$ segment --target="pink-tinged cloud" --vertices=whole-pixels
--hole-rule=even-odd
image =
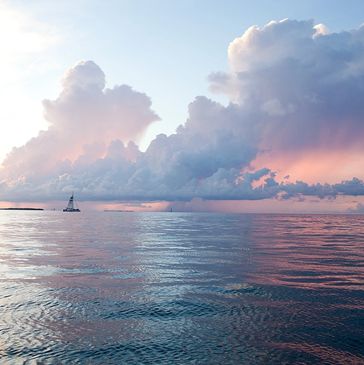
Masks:
[[[81,61],[65,73],[62,82],[62,91],[56,100],[43,100],[44,115],[49,124],[48,130],[40,132],[38,136],[32,139],[22,147],[13,149],[3,163],[3,174],[9,179],[23,179],[50,174],[59,174],[68,171],[73,162],[82,156],[83,162],[87,157],[91,161],[104,156],[111,141],[119,139],[126,143],[130,141],[138,141],[148,126],[159,118],[151,109],[151,101],[145,94],[134,91],[131,87],[126,85],[116,86],[110,89],[105,88],[105,76],[102,70],[92,61]]]
[[[354,176],[364,179],[364,157],[363,148],[354,147],[323,149],[317,148],[303,151],[299,151],[287,153],[284,151],[265,151],[260,153],[252,163],[253,167],[258,169],[268,165],[277,174],[278,181],[294,181],[298,180],[305,181],[312,184],[318,182],[323,183],[327,182],[332,184],[340,180],[349,180]]]
[[[310,21],[285,21],[271,22],[262,28],[252,27],[230,44],[228,52],[230,71],[226,73],[215,73],[209,77],[213,90],[227,94],[231,101],[227,107],[200,95],[189,106],[189,116],[185,124],[179,127],[174,135],[158,135],[143,154],[134,142],[157,116],[151,109],[150,98],[126,86],[104,89],[104,74],[96,64],[90,61],[78,64],[65,75],[63,90],[57,100],[44,102],[45,115],[50,124],[48,129],[22,147],[14,150],[4,162],[0,175],[1,181],[0,190],[4,198],[15,200],[64,198],[67,192],[74,191],[84,199],[99,200],[188,201],[195,198],[206,200],[259,200],[275,198],[283,202],[293,198],[300,200],[309,196],[334,199],[338,196],[364,196],[363,169],[361,157],[347,167],[340,151],[351,151],[347,157],[360,156],[364,148],[361,143],[364,136],[364,28],[342,33],[329,33],[323,25],[316,26]],[[329,174],[325,161],[331,161]]]

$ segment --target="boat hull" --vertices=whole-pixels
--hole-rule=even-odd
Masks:
[[[63,209],[63,212],[80,212],[80,210],[78,209],[69,209],[65,208],[67,209]]]

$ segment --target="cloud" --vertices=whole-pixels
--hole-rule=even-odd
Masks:
[[[364,214],[364,204],[360,203],[357,203],[355,207],[353,208],[351,208],[347,209],[348,214],[349,213],[356,214]]]
[[[286,178],[280,181],[268,164],[254,170],[254,160],[265,151],[271,150],[290,155],[297,151],[344,147],[361,142],[364,135],[364,87],[364,28],[348,32],[331,33],[322,25],[316,26],[310,21],[273,21],[261,28],[254,26],[230,44],[228,51],[230,73],[216,73],[210,76],[211,88],[229,96],[230,102],[227,107],[200,95],[189,106],[187,120],[173,135],[157,135],[145,152],[141,152],[135,143],[149,125],[159,117],[152,111],[149,97],[124,85],[105,90],[105,74],[93,61],[80,62],[65,74],[62,92],[56,100],[43,102],[44,113],[50,127],[21,147],[13,150],[4,162],[0,175],[2,196],[13,200],[62,199],[68,191],[75,191],[86,200],[100,200],[149,201],[155,200],[188,201],[192,199],[219,200],[302,199],[307,196],[333,199],[340,195],[364,196],[364,182],[357,177],[333,184],[317,183],[309,184],[304,181],[291,182]]]
[[[111,141],[117,139],[127,142],[132,140],[137,141],[150,124],[160,118],[151,109],[151,101],[145,94],[134,91],[131,87],[126,85],[116,86],[111,89],[105,88],[105,76],[102,70],[92,61],[82,61],[66,72],[62,83],[63,89],[56,100],[45,100],[43,103],[45,119],[50,123],[47,131],[41,131],[38,136],[32,139],[23,146],[12,150],[3,163],[3,174],[8,180],[33,179],[48,177],[68,171],[69,167],[82,155],[84,163],[86,158],[95,159],[104,156]]]
[[[231,71],[227,73],[215,73],[210,76],[211,89],[228,95],[231,101],[243,106],[254,114],[261,131],[261,148],[284,151],[295,151],[326,147],[330,149],[349,146],[355,143],[360,144],[364,133],[364,108],[362,102],[364,90],[364,27],[349,32],[329,33],[323,24],[314,26],[313,21],[298,21],[285,19],[281,21],[272,21],[263,27],[253,26],[229,45],[228,58]]]

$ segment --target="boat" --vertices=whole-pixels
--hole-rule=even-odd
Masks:
[[[80,209],[76,208],[75,209],[74,202],[74,194],[72,193],[71,197],[69,199],[67,207],[64,210],[63,208],[63,212],[80,212]]]

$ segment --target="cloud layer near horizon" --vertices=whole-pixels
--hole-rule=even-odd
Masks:
[[[276,197],[284,199],[299,195],[313,195],[321,197],[334,197],[339,194],[364,195],[364,182],[356,178],[336,184],[307,184],[303,182],[278,182],[275,174],[268,165],[254,171],[251,163],[267,149],[287,153],[316,149],[345,148],[354,144],[360,144],[364,135],[364,27],[348,32],[330,34],[324,26],[316,26],[310,21],[285,21],[271,22],[262,28],[252,27],[230,44],[228,54],[230,66],[230,73],[216,73],[210,76],[211,89],[227,94],[232,102],[224,106],[205,97],[197,97],[189,106],[189,118],[172,136],[158,135],[143,154],[135,144],[149,125],[159,117],[152,111],[149,97],[124,85],[105,90],[105,75],[93,61],[80,62],[66,73],[61,94],[56,101],[44,101],[45,117],[50,123],[47,131],[42,132],[22,147],[14,149],[5,160],[0,175],[0,192],[4,200],[39,200],[64,198],[65,193],[76,191],[86,200],[189,200],[196,197],[206,199],[260,199]]]

